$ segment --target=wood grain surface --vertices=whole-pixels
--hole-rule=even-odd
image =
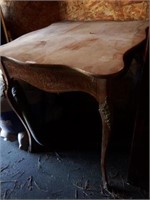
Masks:
[[[124,68],[123,56],[125,52],[139,43],[145,38],[145,29],[148,25],[148,22],[144,21],[117,22],[113,21],[109,22],[96,21],[94,22],[61,22],[55,23],[45,28],[26,34],[15,40],[11,42],[0,47],[0,56],[5,56],[14,58],[18,60],[26,62],[30,62],[42,64],[51,64],[68,66],[74,68],[84,71],[96,76],[99,75],[105,75],[112,74],[116,73],[120,71]]]

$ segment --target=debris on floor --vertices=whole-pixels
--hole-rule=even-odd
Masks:
[[[17,148],[17,142],[6,142],[0,137],[1,150],[1,164],[0,168],[1,182],[1,199],[72,199],[148,199],[148,192],[140,188],[138,188],[128,184],[126,180],[127,162],[127,155],[120,152],[113,152],[108,159],[108,172],[111,188],[110,192],[103,190],[102,187],[101,175],[99,157],[100,156],[98,151],[83,151],[70,149],[69,151],[57,151],[42,153],[29,153],[25,151],[22,151]]]

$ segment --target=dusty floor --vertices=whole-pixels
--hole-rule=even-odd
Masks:
[[[128,184],[126,179],[128,164],[128,156],[126,153],[118,152],[110,152],[108,158],[108,173],[110,184],[112,187],[112,196],[102,190],[101,184],[100,157],[99,151],[95,150],[92,151],[88,150],[70,148],[69,150],[62,150],[40,153],[36,153],[32,154],[18,149],[18,142],[7,142],[0,138],[1,150],[1,172],[0,170],[1,178],[1,199],[108,199],[117,199],[115,198],[123,199],[148,199],[148,193],[141,189]]]
[[[138,187],[127,184],[127,176],[129,156],[130,142],[126,141],[127,135],[127,129],[121,127],[122,132],[116,138],[111,141],[111,145],[109,149],[107,160],[107,168],[109,181],[112,191],[112,195],[102,190],[102,185],[100,164],[101,132],[100,119],[96,107],[96,112],[93,112],[95,105],[91,103],[91,100],[85,104],[82,105],[81,97],[77,100],[73,95],[73,100],[69,99],[69,104],[67,103],[63,105],[65,111],[61,116],[61,121],[56,120],[50,123],[49,124],[50,129],[45,130],[42,126],[43,132],[50,133],[44,136],[48,148],[42,152],[30,153],[18,149],[18,142],[7,142],[0,138],[0,148],[1,152],[0,161],[1,199],[117,199],[149,199],[148,192]],[[78,111],[82,109],[81,113]],[[91,108],[90,105],[94,105]],[[74,102],[75,99],[76,105]]]

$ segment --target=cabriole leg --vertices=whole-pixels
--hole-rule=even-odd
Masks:
[[[8,100],[14,111],[17,115],[23,124],[26,130],[26,133],[29,135],[25,137],[29,138],[28,139],[28,151],[32,152],[32,142],[33,140],[31,134],[30,134],[26,125],[25,118],[26,114],[25,110],[25,106],[27,106],[25,101],[25,97],[23,92],[22,92],[18,86],[18,84],[17,84],[13,81],[12,80],[5,92]]]
[[[101,157],[101,163],[102,177],[103,185],[104,189],[108,189],[108,182],[106,170],[106,158],[108,146],[110,135],[110,113],[107,102],[107,100],[106,98],[104,102],[99,104],[99,112],[101,116],[102,122],[102,136]]]
[[[106,160],[107,152],[110,136],[111,126],[110,119],[111,115],[108,103],[108,83],[106,79],[100,79],[102,80],[97,80],[97,98],[99,105],[99,111],[102,122],[102,135],[101,152],[101,168],[102,176],[103,188],[107,190],[108,190],[108,183],[106,167]]]

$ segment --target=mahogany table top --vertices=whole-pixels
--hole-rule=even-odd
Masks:
[[[106,75],[116,73],[122,70],[124,66],[123,60],[123,56],[125,52],[142,41],[146,37],[145,30],[148,25],[148,21],[128,21],[122,22],[110,21],[106,22],[102,21],[97,21],[93,22],[58,22],[51,25],[42,29],[37,30],[24,35],[0,47],[0,56],[5,56],[14,58],[21,61],[28,62],[35,62],[41,64],[57,64],[64,65],[75,68],[81,69],[94,75]]]

